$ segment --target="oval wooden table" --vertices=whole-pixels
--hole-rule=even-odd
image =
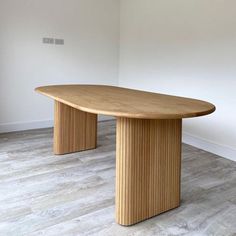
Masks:
[[[54,139],[54,150],[55,154],[63,154],[96,148],[97,138],[97,114],[111,115],[117,117],[116,146],[116,222],[122,225],[131,225],[139,222],[179,206],[180,202],[181,151],[182,133],[182,119],[185,118],[201,116],[209,114],[215,111],[215,106],[207,102],[193,99],[165,95],[109,86],[89,85],[61,85],[57,86],[49,86],[36,88],[36,91],[55,100]]]

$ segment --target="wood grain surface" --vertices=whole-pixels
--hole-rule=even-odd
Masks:
[[[55,100],[54,119],[54,153],[58,155],[87,150],[96,148],[97,138],[97,115],[95,114],[85,112],[81,111],[59,102]]]
[[[161,213],[180,206],[180,183],[181,161],[182,120],[148,120],[124,118],[117,119],[116,175],[116,222],[122,225],[132,225]]]
[[[122,225],[131,225],[139,222],[179,206],[180,200],[181,145],[182,121],[183,118],[200,116],[209,114],[215,111],[215,106],[207,102],[186,98],[153,93],[110,86],[88,85],[59,85],[36,88],[36,91],[54,99],[55,101],[55,120],[54,143],[54,152],[57,154],[62,154],[90,149],[96,147],[96,130],[97,114],[111,115],[117,117],[116,178],[116,221]]]
[[[55,86],[48,86],[36,88],[36,91],[63,103],[80,110],[91,113],[108,115],[120,117],[124,117],[146,119],[177,119],[200,116],[209,114],[215,111],[215,107],[213,104],[203,101],[192,99],[147,92],[111,86],[95,85],[59,85]]]
[[[115,121],[98,122],[98,142],[97,149],[54,157],[52,148],[53,140],[53,129],[30,130],[5,134],[0,134],[0,236],[7,236],[129,236],[165,236],[169,235],[200,236],[236,236],[236,162],[231,161],[183,143],[182,162],[181,206],[180,207],[131,227],[123,227],[115,223],[115,206],[114,202],[115,194],[115,179],[116,157],[115,153],[116,139],[116,126]]]

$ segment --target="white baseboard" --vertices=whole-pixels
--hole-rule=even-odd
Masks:
[[[46,128],[53,127],[53,120],[42,120],[38,121],[21,122],[7,123],[0,124],[0,133],[6,133],[11,132],[28,130]],[[99,115],[98,120],[100,121],[104,121],[113,119],[113,117],[107,116]]]
[[[6,123],[0,124],[0,133],[6,133],[10,132],[19,131],[35,129],[45,128],[52,127],[53,125],[53,120],[39,120],[41,121],[36,121],[22,122]]]
[[[203,139],[199,137],[194,136],[188,133],[184,132],[183,135],[183,142],[185,143],[204,150],[215,154],[230,160],[235,161],[236,161],[236,150],[232,148],[226,146],[211,142],[211,141]]]
[[[208,140],[203,139],[199,137],[194,136],[188,133],[184,132],[183,135],[183,142],[187,144],[191,145],[204,150],[215,154],[231,160],[236,161],[236,150],[229,147],[214,143]],[[44,120],[42,121],[19,122],[11,123],[0,124],[0,133],[5,133],[10,132],[27,130],[44,128],[53,127],[53,120]],[[114,119],[113,117],[100,115],[98,120],[101,121],[109,120]]]

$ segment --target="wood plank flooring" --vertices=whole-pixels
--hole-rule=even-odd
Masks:
[[[236,235],[236,163],[187,145],[183,145],[182,180],[182,188],[181,207],[131,227],[123,227],[115,223],[114,201],[115,191],[115,121],[99,122],[98,129],[98,149],[61,156],[53,156],[53,150],[52,129],[45,129],[5,134],[0,134],[0,236],[77,236],[83,235],[120,236],[149,236],[153,235],[162,236],[180,235],[195,236],[201,235],[230,236]]]

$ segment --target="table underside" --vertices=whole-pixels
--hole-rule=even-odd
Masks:
[[[182,124],[182,119],[168,119],[162,120],[125,118],[121,117],[117,117],[116,138],[116,220],[119,224],[128,226],[150,218],[159,214],[177,207],[180,205],[180,190],[181,156]],[[92,149],[96,148],[97,142],[97,115],[81,111],[57,101],[55,101],[54,138],[54,153],[60,155]]]

